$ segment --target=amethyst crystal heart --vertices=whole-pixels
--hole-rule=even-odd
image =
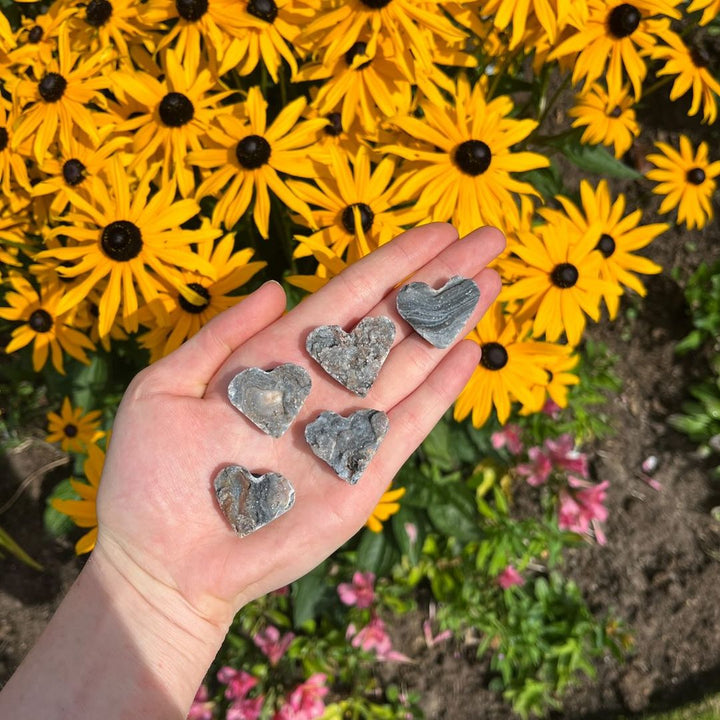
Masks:
[[[439,348],[447,348],[456,338],[463,328],[476,306],[480,296],[480,291],[476,283],[471,279],[454,276],[441,288],[436,290],[423,282],[413,282],[402,287],[397,296],[396,305],[399,313],[426,341]]]
[[[340,326],[321,326],[313,330],[307,337],[306,348],[309,354],[322,366],[325,371],[341,384],[359,396],[364,398],[372,386],[391,348],[395,335],[395,325],[387,316],[364,318],[350,333],[346,333]]]
[[[385,412],[369,409],[355,412],[346,418],[331,411],[326,411],[306,427],[305,436],[310,447],[317,456],[329,464],[338,475],[351,484],[356,484],[375,454],[389,427],[389,422]]]
[[[277,438],[283,435],[297,415],[309,394],[311,387],[311,379],[306,370],[300,366],[288,363],[279,366],[268,372],[256,367],[246,369],[234,377],[229,384],[228,395],[231,403],[257,426],[271,436]]]
[[[286,512],[294,505],[295,491],[289,480],[280,474],[272,472],[257,476],[242,466],[231,465],[221,469],[214,482],[214,488],[220,508],[234,530],[242,538],[266,525]]]

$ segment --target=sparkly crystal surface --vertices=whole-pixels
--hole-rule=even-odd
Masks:
[[[424,282],[412,282],[402,287],[397,296],[396,305],[399,313],[426,341],[439,348],[446,348],[453,342],[462,330],[476,306],[480,296],[480,290],[473,280],[454,275],[443,287],[436,290]]]
[[[294,505],[295,491],[290,481],[281,474],[272,472],[256,476],[246,468],[238,465],[231,465],[222,469],[216,477],[214,483],[215,492],[220,508],[234,530],[240,537],[244,537],[268,524],[285,513]]]
[[[308,336],[306,342],[306,350],[323,368],[331,376],[345,387],[361,397],[365,397],[372,386],[391,348],[396,332],[394,323],[387,316],[363,318],[349,334],[339,326],[321,326],[313,330]]]
[[[315,454],[330,465],[339,476],[350,484],[356,484],[374,456],[389,427],[388,417],[384,412],[371,409],[364,409],[345,417],[330,411],[325,411],[304,429],[306,440]]]
[[[285,433],[297,415],[308,396],[311,388],[311,379],[307,371],[299,365],[287,363],[268,371],[255,367],[244,370],[235,376],[231,381],[228,388],[228,395],[230,402],[259,428],[273,437],[278,438]]]

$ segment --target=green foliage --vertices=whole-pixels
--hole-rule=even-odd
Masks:
[[[17,542],[0,526],[0,550],[8,553],[35,570],[42,571],[43,567],[27,554]],[[4,556],[0,551],[0,559]]]
[[[713,351],[717,352],[720,348],[720,281],[720,259],[711,264],[703,262],[688,280],[685,289],[685,295],[691,315],[693,330],[677,344],[676,351],[680,354],[685,354],[698,349],[707,343]]]

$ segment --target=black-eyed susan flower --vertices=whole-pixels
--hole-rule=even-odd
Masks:
[[[530,322],[519,324],[511,314],[505,312],[501,304],[496,302],[485,315],[468,337],[482,347],[481,360],[470,379],[456,401],[454,409],[454,418],[460,422],[470,415],[473,425],[478,428],[483,426],[494,406],[499,423],[505,424],[510,415],[512,403],[517,400],[524,404],[532,404],[535,400],[532,390],[534,386],[547,384],[547,374],[538,359],[538,353],[546,343],[534,341],[530,338]]]
[[[660,153],[647,155],[647,160],[657,167],[647,172],[646,177],[659,183],[653,189],[654,193],[665,196],[659,209],[659,213],[666,213],[677,207],[677,223],[685,223],[689,229],[704,227],[708,220],[713,218],[712,198],[716,188],[715,178],[720,174],[720,161],[709,162],[707,143],[702,142],[695,153],[690,141],[685,135],[681,135],[679,141],[679,152],[666,143],[657,142],[656,146]]]
[[[687,12],[690,13],[702,11],[702,15],[699,22],[702,25],[706,25],[716,18],[720,15],[720,0],[694,0],[687,6]]]
[[[142,171],[155,161],[161,174],[161,183],[166,184],[174,177],[183,198],[195,192],[195,180],[192,167],[186,163],[187,152],[203,150],[211,120],[223,111],[219,104],[230,93],[218,92],[217,81],[208,68],[194,65],[189,57],[181,64],[174,50],[168,50],[163,53],[162,69],[158,68],[156,74],[161,80],[146,72],[127,70],[111,74],[113,91],[122,103],[117,112],[124,117],[115,128],[117,133],[132,134],[134,154],[129,169]]]
[[[530,415],[541,411],[545,408],[548,398],[559,408],[567,408],[569,387],[580,384],[580,377],[571,371],[578,365],[579,356],[570,345],[540,343],[542,347],[538,347],[537,362],[546,372],[546,383],[532,387],[533,402],[523,404],[519,412],[523,415]]]
[[[83,466],[84,475],[87,482],[71,479],[70,482],[73,489],[81,499],[75,500],[66,500],[55,498],[51,500],[52,507],[63,514],[68,515],[79,528],[90,528],[76,543],[75,550],[78,556],[92,551],[97,541],[98,531],[98,524],[96,504],[97,496],[105,460],[105,453],[98,445],[92,444],[88,446],[88,457]]]
[[[624,84],[623,69],[632,85],[636,99],[641,96],[642,83],[647,73],[645,58],[659,42],[665,40],[670,28],[669,18],[679,19],[681,15],[676,8],[680,0],[634,0],[630,3],[619,0],[587,0],[589,13],[586,21],[578,24],[570,35],[557,46],[549,56],[550,60],[576,54],[572,77],[573,83],[577,83],[584,78],[589,85],[605,74],[609,95],[614,96],[619,94]]]
[[[63,27],[58,38],[58,57],[45,64],[39,61],[31,66],[35,78],[40,80],[21,79],[10,88],[17,113],[16,125],[10,141],[13,149],[19,148],[26,139],[33,136],[33,153],[38,162],[42,161],[48,149],[59,133],[67,143],[72,136],[82,132],[95,143],[100,142],[96,118],[88,106],[91,102],[97,107],[104,108],[106,104],[105,98],[99,91],[108,87],[108,78],[100,71],[110,56],[104,52],[83,56],[71,49],[67,27]]]
[[[60,413],[51,412],[47,413],[48,424],[46,442],[51,443],[60,443],[63,452],[71,452],[80,453],[85,452],[88,446],[98,441],[105,434],[100,428],[101,411],[92,411],[85,413],[84,409],[80,407],[73,408],[69,397],[64,397]]]
[[[39,62],[47,66],[51,61],[57,44],[57,38],[62,28],[70,16],[77,11],[72,5],[54,2],[49,7],[47,11],[32,18],[24,16],[21,19],[21,24],[15,34],[15,47],[10,51],[9,56],[10,61],[21,68]]]
[[[377,505],[366,522],[366,526],[373,532],[378,533],[382,532],[382,523],[386,521],[400,510],[400,505],[398,501],[405,493],[406,488],[397,488],[393,490],[388,489],[381,497]]]
[[[717,105],[715,95],[720,94],[720,84],[710,72],[710,57],[705,48],[698,44],[687,46],[682,38],[673,32],[665,34],[666,45],[656,47],[652,52],[652,58],[667,60],[662,68],[656,72],[657,76],[676,75],[670,93],[670,99],[675,100],[687,93],[692,92],[692,100],[688,115],[693,117],[702,109],[704,123],[714,123],[717,117]]]
[[[640,225],[642,211],[638,209],[625,216],[625,196],[621,193],[613,203],[607,182],[603,179],[594,191],[588,180],[582,180],[580,187],[582,208],[576,207],[568,198],[557,197],[572,225],[572,231],[579,238],[593,227],[599,227],[601,234],[596,247],[602,257],[599,269],[599,277],[615,286],[624,286],[633,290],[643,297],[646,293],[644,285],[636,273],[647,274],[658,274],[663,268],[647,258],[638,255],[634,252],[644,248],[669,227],[663,223]],[[614,292],[602,292],[610,319],[614,319],[617,314],[620,296]],[[542,208],[538,212],[551,223],[558,218],[559,211]]]
[[[58,306],[63,296],[64,288],[60,285],[44,287],[39,292],[19,273],[12,272],[8,278],[12,289],[4,295],[9,307],[0,307],[0,318],[22,323],[12,331],[10,340],[5,348],[5,352],[10,354],[32,343],[33,347],[32,356],[33,369],[37,372],[42,369],[50,355],[54,367],[59,373],[64,374],[63,352],[86,364],[90,362],[85,351],[94,349],[93,343],[81,332],[67,324],[64,313],[58,311]]]
[[[556,342],[564,332],[569,343],[574,346],[579,343],[586,324],[586,314],[597,322],[600,314],[600,302],[603,295],[622,294],[622,289],[616,284],[600,278],[601,254],[597,247],[601,237],[600,223],[595,222],[579,239],[568,222],[555,217],[553,223],[536,227],[533,233],[520,234],[519,243],[514,246],[513,251],[522,261],[513,266],[515,280],[501,291],[500,299],[507,301],[518,301],[522,303],[517,312],[519,317],[532,319],[533,336],[538,337],[544,335],[549,342]]]
[[[175,201],[176,188],[172,183],[161,187],[150,197],[150,183],[155,171],[150,172],[135,186],[116,155],[110,165],[110,185],[88,201],[68,188],[72,209],[63,219],[69,223],[57,226],[49,232],[50,237],[65,236],[75,241],[64,247],[52,248],[39,253],[38,259],[53,258],[59,262],[70,261],[71,267],[58,267],[59,275],[78,279],[71,289],[66,289],[58,305],[58,313],[66,312],[85,298],[102,282],[102,294],[99,301],[98,333],[101,337],[108,334],[121,308],[124,327],[129,333],[138,329],[138,291],[161,320],[167,322],[167,315],[159,300],[158,279],[163,280],[195,300],[198,296],[187,290],[178,276],[177,268],[200,271],[213,278],[215,270],[211,264],[192,251],[191,243],[212,239],[220,234],[219,230],[202,228],[194,231],[180,229],[180,225],[198,213],[199,205],[191,199]]]
[[[630,149],[634,140],[639,134],[640,130],[633,107],[634,99],[630,94],[626,85],[617,96],[611,97],[599,83],[595,83],[575,97],[575,105],[568,110],[568,115],[575,118],[572,127],[584,127],[581,143],[612,145],[615,157],[620,158]]]
[[[170,287],[168,293],[163,295],[163,300],[166,304],[169,320],[168,325],[159,325],[153,320],[151,330],[139,337],[139,343],[151,351],[150,362],[155,361],[175,350],[183,342],[198,332],[203,325],[218,314],[242,300],[243,296],[235,293],[267,264],[261,261],[250,262],[254,251],[248,248],[234,251],[234,235],[227,235],[216,244],[210,240],[199,244],[196,252],[216,269],[216,278],[212,280],[197,273],[183,272],[181,277],[183,282],[201,298],[201,304],[190,302],[178,291]]]
[[[383,147],[384,151],[412,161],[412,168],[403,176],[398,193],[397,201],[412,201],[428,211],[434,221],[453,221],[462,236],[481,225],[493,224],[505,231],[516,227],[519,221],[518,209],[513,193],[538,194],[530,184],[513,178],[510,174],[548,166],[550,160],[536,153],[525,151],[514,151],[511,147],[528,137],[538,124],[533,120],[512,118],[513,102],[505,95],[487,101],[479,82],[471,88],[465,77],[459,77],[455,97],[455,106],[420,103],[425,116],[422,120],[409,115],[394,119],[393,123],[411,139],[426,144],[423,149],[410,145],[393,144]]]
[[[308,149],[327,122],[322,118],[299,122],[307,101],[301,96],[284,107],[271,124],[267,124],[267,103],[258,86],[249,89],[246,101],[237,113],[219,116],[217,120],[218,125],[210,128],[208,134],[215,147],[188,153],[188,162],[204,169],[214,169],[211,175],[202,182],[197,191],[198,198],[211,195],[219,198],[213,212],[213,224],[232,228],[247,209],[254,195],[253,219],[262,236],[267,239],[269,232],[270,199],[268,188],[288,207],[298,213],[312,226],[314,222],[309,207],[292,193],[278,173],[307,178],[316,175],[316,168],[308,157]]]
[[[393,206],[393,191],[392,183],[396,162],[387,156],[372,169],[368,149],[361,147],[353,160],[334,146],[330,151],[331,159],[327,174],[315,178],[315,185],[297,181],[288,181],[288,186],[300,198],[313,207],[314,226],[320,228],[314,235],[341,257],[345,255],[348,265],[388,242],[401,233],[405,227],[416,224],[427,217],[427,212],[421,208],[409,208],[401,209]],[[298,257],[309,253],[301,244],[294,254]]]
[[[25,160],[20,151],[12,147],[11,138],[13,131],[15,117],[13,112],[0,98],[0,188],[4,200],[9,203],[14,212],[27,205],[27,200],[30,189],[30,184]]]

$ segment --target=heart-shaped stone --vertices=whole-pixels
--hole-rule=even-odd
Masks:
[[[307,351],[323,368],[331,376],[345,387],[361,397],[365,397],[372,386],[391,348],[395,335],[395,326],[391,319],[384,316],[363,318],[350,333],[346,333],[340,326],[319,326],[307,336],[306,345]]]
[[[384,412],[371,409],[364,409],[345,417],[330,411],[325,411],[314,421],[306,426],[305,433],[306,440],[315,454],[330,465],[339,476],[351,484],[356,484],[375,454],[389,427],[388,417]]]
[[[242,538],[259,529],[285,513],[294,505],[295,491],[290,481],[281,474],[271,472],[257,476],[244,467],[237,465],[231,465],[222,469],[214,480],[215,493],[221,510],[237,534]]]
[[[476,306],[480,296],[480,290],[473,280],[454,275],[442,288],[436,290],[424,282],[412,282],[402,287],[397,296],[396,303],[397,309],[402,318],[408,322],[416,332],[435,347],[446,348],[454,341],[463,328]]]
[[[255,367],[249,368],[241,372],[232,379],[228,388],[229,401],[258,427],[276,439],[284,434],[297,415],[308,396],[311,388],[311,379],[306,370],[298,365],[287,363],[268,371]]]

